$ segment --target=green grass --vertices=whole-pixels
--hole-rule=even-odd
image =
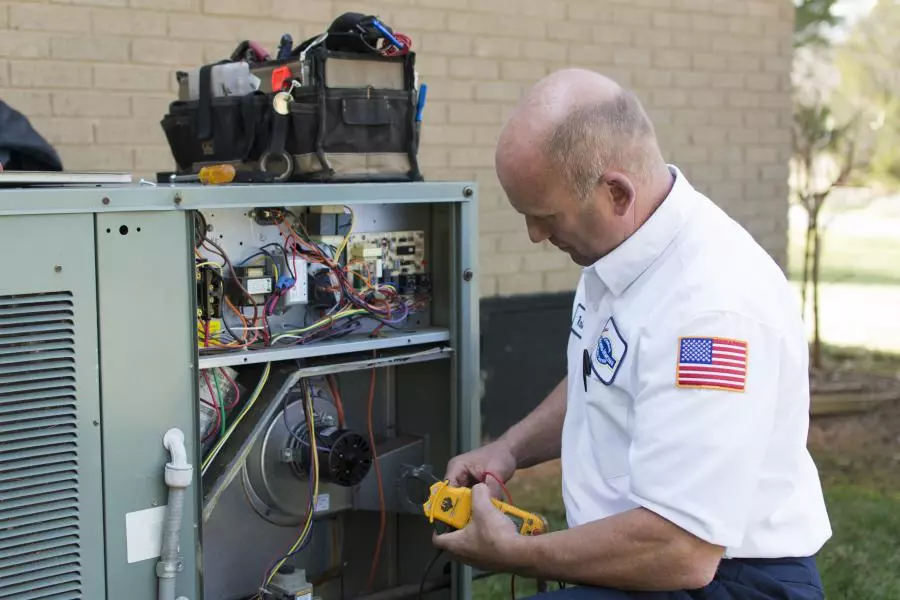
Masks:
[[[894,600],[900,597],[900,553],[897,548],[900,537],[900,494],[875,492],[863,486],[845,485],[832,485],[826,489],[826,498],[834,532],[833,536],[820,554],[818,562],[822,575],[828,600]]]
[[[829,232],[823,237],[820,280],[823,283],[889,284],[900,284],[900,243],[897,238],[854,235],[836,232]],[[802,281],[802,259],[804,247],[803,231],[791,231],[789,247],[789,276],[794,281]]]

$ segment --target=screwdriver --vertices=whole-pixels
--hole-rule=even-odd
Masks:
[[[187,182],[197,182],[207,185],[212,185],[230,183],[235,179],[236,173],[234,166],[230,164],[203,166],[197,174],[185,175],[170,175],[170,183]]]

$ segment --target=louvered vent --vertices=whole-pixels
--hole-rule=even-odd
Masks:
[[[80,538],[74,312],[71,292],[0,297],[0,600],[82,600],[81,548]]]

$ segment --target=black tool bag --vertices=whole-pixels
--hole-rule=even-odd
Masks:
[[[337,52],[321,46],[309,52],[308,60],[313,86],[300,88],[295,92],[290,111],[290,138],[286,143],[286,149],[293,157],[295,172],[300,179],[319,181],[409,181],[422,180],[417,161],[418,131],[416,120],[417,99],[414,84],[414,54],[408,54],[392,57],[374,57],[370,54]],[[273,152],[278,150],[279,136],[272,136]]]
[[[267,146],[271,128],[272,108],[271,94],[255,92],[241,96],[213,97],[209,81],[212,65],[206,65],[200,68],[200,91],[198,100],[179,100],[172,103],[161,124],[173,155],[178,174],[196,173],[205,165],[229,163],[243,169],[256,169],[260,159]]]
[[[245,95],[212,97],[211,64],[199,70],[199,100],[189,100],[186,83],[182,81],[179,101],[173,102],[161,123],[180,174],[197,173],[203,165],[229,163],[241,170],[257,171],[277,181],[354,182],[377,181],[418,181],[422,179],[417,160],[419,129],[416,119],[417,101],[414,52],[390,56],[367,49],[368,41],[360,51],[347,51],[346,37],[341,44],[315,44],[312,37],[299,47],[290,58],[252,63],[249,70],[260,79],[259,90]],[[289,89],[291,99],[277,110],[276,95]],[[286,68],[290,75],[282,84]]]

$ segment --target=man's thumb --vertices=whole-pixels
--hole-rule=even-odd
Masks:
[[[472,489],[472,496],[473,512],[484,514],[484,512],[494,509],[491,499],[492,497],[491,493],[487,485],[483,483],[478,483]]]

